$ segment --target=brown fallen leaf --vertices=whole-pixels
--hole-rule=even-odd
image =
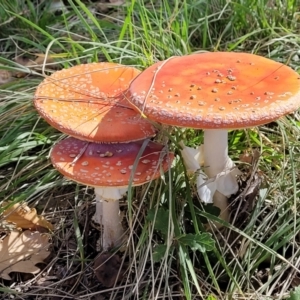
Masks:
[[[109,0],[109,2],[113,5],[121,5],[125,4],[125,1],[123,0]]]
[[[125,5],[126,0],[100,0],[100,1],[96,3],[96,10],[101,13],[105,14],[109,12],[112,8],[119,6],[121,6]]]
[[[34,68],[32,69],[38,70],[42,68],[44,66],[48,68],[46,69],[56,70],[61,69],[61,65],[58,61],[69,56],[65,53],[51,54],[35,53],[36,58],[27,66],[32,67]]]
[[[38,226],[44,227],[50,230],[53,230],[53,225],[50,223],[42,216],[37,215],[36,209],[34,208],[29,208],[26,203],[22,204],[17,203],[10,206],[11,207],[5,209],[2,216],[5,221],[10,222],[16,225],[17,228],[28,229],[33,229],[37,227]],[[3,202],[1,206],[3,208],[9,205],[9,203],[7,202]]]
[[[47,68],[47,69],[51,69],[55,70],[59,68],[59,63],[55,63],[55,58],[60,58],[66,56],[63,54],[50,54],[46,56],[45,54],[41,53],[37,53],[35,54],[36,58],[35,59],[31,59],[23,57],[19,57],[15,58],[15,62],[30,69],[38,71],[40,71],[44,64]],[[28,72],[17,71],[12,75],[16,77],[20,78],[24,77],[28,75]]]
[[[8,273],[14,272],[18,272],[36,274],[41,270],[35,265],[44,261],[44,259],[48,257],[50,253],[48,249],[50,244],[49,243],[49,239],[47,235],[36,232],[32,232],[28,230],[22,233],[18,231],[13,231],[0,240],[0,277],[6,280],[12,280]]]
[[[14,230],[17,230],[16,225],[10,222],[8,222],[2,218],[0,218],[0,232],[6,233],[4,232],[10,232]]]
[[[251,164],[253,159],[253,156],[247,152],[242,153],[239,157],[239,160],[244,163],[249,164]]]
[[[12,81],[13,77],[12,79],[12,73],[10,71],[6,70],[4,70],[0,69],[0,85],[3,84],[7,83],[11,81]]]
[[[24,57],[16,57],[15,60],[15,62],[22,66],[27,67],[31,67],[29,66],[34,63],[33,62],[31,59]],[[28,75],[28,72],[19,71],[15,71],[14,73],[13,71],[13,76],[17,78],[22,78]]]
[[[115,254],[116,255],[113,255],[109,253],[102,253],[101,255],[97,257],[94,263],[94,271],[96,276],[100,283],[101,283],[106,287],[111,287],[115,284],[116,280],[119,281],[122,277],[124,270],[120,270],[121,263],[121,259],[119,255]]]
[[[254,149],[250,151],[244,151],[239,157],[240,161],[247,164],[252,165],[256,165],[259,159],[261,154],[260,153],[257,149]]]

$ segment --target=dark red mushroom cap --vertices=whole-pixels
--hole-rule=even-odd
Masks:
[[[151,124],[140,116],[130,105],[124,97],[124,92],[127,90],[132,79],[138,75],[140,71],[134,68],[113,63],[102,62],[104,63],[97,63],[83,64],[56,72],[47,78],[39,85],[35,94],[34,104],[40,115],[50,124],[57,129],[65,133],[77,138],[93,142],[124,142],[140,140],[155,135],[155,129]]]
[[[50,155],[52,163],[58,171],[67,177],[77,182],[87,185],[97,187],[113,186],[122,187],[128,186],[132,172],[134,171],[133,185],[139,185],[161,176],[161,170],[166,171],[168,170],[174,157],[174,153],[164,153],[164,149],[163,145],[149,141],[139,161],[135,170],[133,170],[133,166],[143,144],[143,141],[116,144],[90,143],[70,137],[57,143],[53,148]],[[73,164],[74,159],[79,156],[79,159]]]
[[[300,105],[300,75],[290,68],[282,64],[260,56],[245,53],[223,52],[195,54],[179,57],[172,57],[165,61],[157,63],[147,69],[134,79],[130,85],[128,99],[148,117],[154,120],[165,124],[196,128],[210,129],[217,128],[243,128],[268,123],[296,110]]]

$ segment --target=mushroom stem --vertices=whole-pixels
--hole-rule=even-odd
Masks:
[[[122,241],[122,237],[124,233],[122,226],[121,221],[119,210],[119,201],[127,191],[127,188],[103,187],[95,187],[96,203],[96,212],[94,217],[94,221],[102,227],[102,247],[104,251],[108,250],[111,247],[119,246]]]
[[[203,148],[204,154],[205,172],[209,178],[213,177],[225,170],[228,158],[228,131],[220,129],[208,129],[204,131],[204,144]]]
[[[222,172],[225,171],[228,164],[229,157],[228,156],[228,131],[221,129],[208,129],[204,131],[204,144],[203,148],[204,160],[204,170],[206,174],[209,178],[215,177]],[[213,197],[213,202],[216,207],[220,208],[221,211],[220,216],[221,220],[229,221],[228,198],[217,190]]]

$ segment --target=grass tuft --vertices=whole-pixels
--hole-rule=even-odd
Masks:
[[[185,171],[181,161],[178,143],[182,138],[189,147],[201,144],[203,138],[202,131],[174,129],[161,137],[171,136],[170,150],[175,151],[177,164],[164,177],[143,187],[132,189],[121,205],[128,236],[128,241],[120,266],[123,275],[114,287],[106,288],[97,281],[93,272],[93,263],[98,254],[96,244],[99,234],[89,222],[94,210],[93,190],[64,179],[52,167],[49,161],[49,152],[54,143],[62,138],[62,134],[52,128],[38,116],[31,102],[38,83],[56,70],[87,62],[111,61],[133,66],[143,69],[160,60],[199,51],[241,51],[259,54],[284,63],[299,71],[300,42],[299,27],[300,6],[298,0],[219,0],[125,1],[118,5],[104,1],[97,2],[74,0],[63,1],[66,9],[53,12],[50,1],[24,1],[11,0],[0,2],[0,201],[29,202],[55,224],[52,256],[44,267],[43,275],[29,276],[14,274],[12,282],[0,281],[1,299],[16,298],[33,299],[54,296],[67,299],[109,299],[286,299],[297,285],[300,268],[299,252],[300,144],[300,116],[297,112],[268,125],[244,130],[231,131],[229,135],[229,155],[240,165],[245,176],[241,182],[246,196],[239,207],[233,196],[231,200],[234,224],[225,223],[221,231],[207,231],[207,223],[218,220],[216,208],[199,204],[193,182]],[[252,156],[257,151],[260,155],[254,164],[243,162],[244,155]],[[46,55],[42,62],[35,61],[40,54]],[[20,58],[36,62],[29,64],[21,63]],[[251,207],[247,206],[251,195],[255,195]],[[252,191],[257,187],[257,195]]]

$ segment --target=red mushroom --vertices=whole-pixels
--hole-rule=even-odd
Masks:
[[[46,78],[38,87],[35,94],[34,104],[40,115],[50,124],[57,129],[78,139],[90,142],[105,143],[125,143],[141,140],[154,136],[156,132],[155,128],[130,106],[124,95],[132,79],[138,75],[140,71],[134,68],[114,63],[103,62],[97,63],[83,64],[59,71]],[[108,209],[118,210],[118,201],[115,206],[107,206],[100,198],[120,199],[127,189],[126,187],[112,190],[107,189],[103,190],[96,189],[96,207],[95,222],[101,223],[100,214],[106,220],[106,214]],[[74,166],[75,170],[82,159],[81,156],[85,157],[86,149],[82,147],[82,154],[79,150],[77,157],[71,153],[68,161],[70,166]],[[76,141],[76,143],[87,148],[96,147],[83,142]],[[52,154],[52,158],[55,162],[55,150]],[[106,239],[108,232],[105,228],[104,233]],[[122,149],[125,145],[118,146]],[[86,181],[85,184],[93,185]],[[72,156],[73,162],[69,161]],[[113,235],[117,236],[120,234],[116,233]],[[62,142],[60,146],[67,142]],[[102,212],[102,207],[106,212]]]
[[[51,161],[55,168],[61,173],[67,177],[75,181],[95,188],[96,200],[99,205],[96,205],[95,221],[101,225],[103,229],[102,240],[102,246],[105,251],[110,247],[121,245],[123,232],[119,215],[119,201],[126,192],[132,176],[132,185],[135,186],[141,185],[160,176],[160,170],[167,171],[169,168],[174,156],[172,153],[162,155],[163,145],[149,141],[144,150],[134,170],[133,166],[143,144],[143,141],[119,144],[89,143],[70,137],[57,143],[53,148],[51,152]],[[73,163],[74,157],[78,157],[81,154],[77,161]]]
[[[130,105],[124,97],[124,93],[127,89],[132,79],[138,75],[140,71],[134,68],[114,63],[103,62],[78,65],[73,67],[56,72],[44,80],[37,88],[34,99],[34,105],[41,116],[51,125],[55,128],[65,133],[80,139],[93,142],[124,142],[140,140],[155,135],[155,128],[146,120],[141,117]]]
[[[229,129],[245,128],[268,123],[296,110],[300,105],[300,79],[298,74],[290,68],[280,63],[253,54],[241,53],[214,52],[210,53],[196,54],[180,57],[172,57],[165,61],[154,64],[139,75],[131,84],[129,90],[129,100],[149,118],[164,124],[186,127],[204,129],[204,143],[203,148],[204,172],[210,180],[207,186],[202,174],[198,179],[198,191],[201,199],[206,202],[213,200],[214,204],[221,209],[221,217],[226,220],[230,220],[227,205],[227,196],[237,191],[238,187],[231,172],[234,166],[228,155],[228,142],[227,133]],[[197,165],[198,161],[193,161]]]

